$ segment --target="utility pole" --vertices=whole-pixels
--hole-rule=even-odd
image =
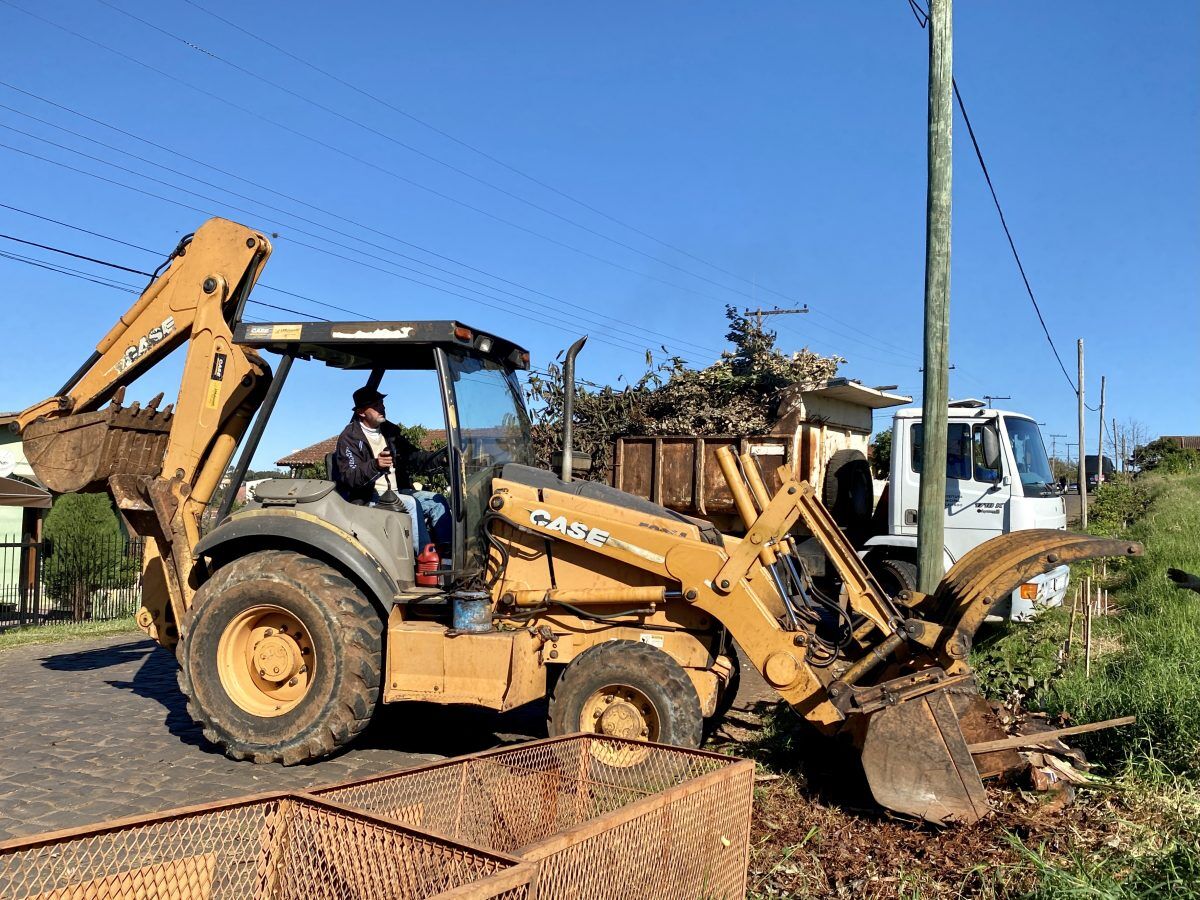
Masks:
[[[1111,419],[1112,428],[1110,435],[1113,447],[1114,459],[1114,472],[1120,471],[1121,465],[1121,456],[1119,452],[1116,418],[1115,416]]]
[[[918,514],[918,590],[933,594],[944,573],[944,527],[946,484],[948,377],[948,343],[952,198],[952,81],[952,0],[930,0],[928,17],[929,51],[927,162],[927,220],[924,304],[924,349],[922,415],[923,443]]]
[[[1056,451],[1058,439],[1067,437],[1067,434],[1051,434],[1050,436],[1052,440],[1052,450],[1051,457],[1057,460],[1057,453]],[[1069,456],[1069,450],[1068,452],[1068,458]]]
[[[782,309],[776,308],[769,310],[763,310],[761,306],[756,309],[745,309],[743,314],[747,316],[754,315],[757,320],[757,325],[760,332],[763,330],[763,316],[787,314],[800,314],[810,312],[806,303],[802,308],[794,309]]]
[[[1012,397],[1008,396],[984,395],[983,399],[988,402],[988,407],[992,409],[993,401],[996,400],[1006,400]]]
[[[1097,487],[1104,479],[1103,461],[1104,459],[1104,434],[1105,388],[1106,376],[1102,376],[1101,381],[1099,412],[1098,418],[1099,422],[1097,465]]]
[[[1077,339],[1077,348],[1078,369],[1077,376],[1078,424],[1078,476],[1081,516],[1081,530],[1086,529],[1088,517],[1087,486],[1085,463],[1086,452],[1085,431],[1084,355],[1084,343],[1082,339]]]

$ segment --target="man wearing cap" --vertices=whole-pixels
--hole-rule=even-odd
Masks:
[[[444,467],[445,450],[423,451],[414,445],[397,426],[386,419],[384,395],[374,388],[362,387],[353,393],[353,417],[338,437],[335,455],[335,470],[331,475],[343,497],[351,502],[363,505],[399,506],[408,512],[415,525],[414,543],[418,552],[428,543],[448,544],[451,540],[448,507],[444,498],[432,492],[411,490],[414,473],[428,470],[437,461]]]

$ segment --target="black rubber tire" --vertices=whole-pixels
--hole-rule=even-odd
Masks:
[[[868,567],[885,592],[890,596],[894,597],[904,590],[915,591],[917,587],[918,571],[916,563],[910,560],[890,557],[878,557],[870,561]]]
[[[836,523],[843,528],[854,543],[869,536],[874,508],[874,487],[869,465],[864,455],[858,450],[847,449],[838,451],[827,461],[822,495],[823,501]]]
[[[573,660],[559,676],[549,703],[547,728],[550,735],[555,736],[590,730],[581,720],[582,705],[595,692],[609,685],[627,685],[643,693],[655,707],[660,729],[657,742],[688,748],[699,748],[704,734],[704,721],[697,693],[688,675],[668,654],[648,644],[638,642],[614,640],[591,647]]]
[[[271,550],[250,554],[222,568],[198,590],[184,621],[178,651],[180,688],[187,699],[187,710],[207,738],[233,759],[289,765],[320,759],[350,742],[365,729],[373,716],[380,692],[383,624],[377,611],[352,583],[327,564],[291,551]],[[300,619],[312,638],[317,670],[309,690],[295,709],[275,718],[256,716],[239,707],[227,694],[218,675],[217,648],[223,630],[242,610],[264,603],[275,604]]]

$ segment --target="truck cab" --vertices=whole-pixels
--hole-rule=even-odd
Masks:
[[[944,559],[946,570],[969,550],[998,534],[1036,528],[1066,530],[1065,504],[1055,485],[1037,422],[1024,414],[988,408],[978,400],[952,402],[948,411],[947,480]],[[894,417],[890,479],[886,510],[887,532],[868,539],[865,547],[873,569],[895,579],[904,579],[915,558],[923,428],[919,408],[898,411]],[[994,610],[995,617],[1020,621],[1027,619],[1040,607],[1060,605],[1066,592],[1069,572],[1063,565],[1020,586],[1006,603],[1002,602]],[[906,561],[897,567],[895,560]]]

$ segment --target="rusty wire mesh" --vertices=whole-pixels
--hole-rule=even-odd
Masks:
[[[385,898],[435,898],[455,889],[468,891],[471,898],[527,898],[531,867],[513,859],[440,837],[425,835],[353,810],[299,796],[275,795],[197,807],[0,844],[0,896],[6,900],[311,900],[381,900]]]
[[[594,897],[719,898],[743,896],[747,866],[754,769],[752,763],[709,753],[587,735],[579,735],[521,745],[317,790],[316,795],[414,827],[429,830],[538,863],[537,890],[539,897]]]

